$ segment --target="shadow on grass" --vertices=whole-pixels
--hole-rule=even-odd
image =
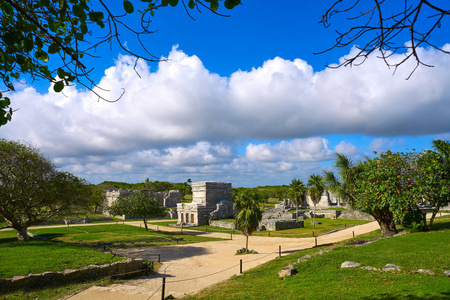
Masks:
[[[434,231],[439,230],[450,229],[450,219],[446,219],[445,221],[441,221],[441,223],[439,220],[435,220],[435,221],[432,226],[431,230]]]
[[[121,256],[133,257],[137,258],[141,258],[145,260],[153,260],[160,255],[161,262],[171,261],[185,258],[208,254],[211,253],[203,247],[191,246],[157,246],[155,247],[143,247],[128,249],[121,249],[113,250],[113,252]]]
[[[401,299],[425,300],[432,299],[442,300],[446,299],[450,299],[450,292],[444,292],[437,295],[416,296],[414,295],[404,295],[400,296],[396,295],[395,296],[388,294],[380,294],[374,297],[375,296],[365,297],[360,298],[362,299],[373,300]]]

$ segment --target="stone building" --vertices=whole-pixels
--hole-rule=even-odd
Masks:
[[[153,192],[152,195],[159,203],[163,207],[168,208],[172,207],[176,207],[179,202],[180,204],[182,195],[181,195],[180,191],[176,190],[171,190],[169,191],[157,192]],[[105,208],[112,205],[119,197],[125,197],[137,191],[131,190],[124,190],[118,189],[120,190],[105,190],[105,198],[103,204],[100,208],[101,213],[109,215]],[[139,192],[150,192],[147,190],[142,190]],[[122,216],[122,218],[127,219],[127,216]]]
[[[178,225],[185,224],[191,226],[196,226],[207,225],[210,219],[220,219],[233,217],[233,204],[231,200],[231,183],[215,182],[206,181],[202,182],[191,183],[193,199],[191,203],[177,203]]]
[[[346,204],[342,203],[342,202],[340,197],[332,193],[331,191],[325,190],[320,199],[320,201],[316,204],[316,208],[329,208],[343,206]],[[313,208],[314,204],[309,195],[307,195],[306,200],[306,206],[301,206],[304,207]]]

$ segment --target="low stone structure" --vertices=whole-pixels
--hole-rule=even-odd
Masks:
[[[263,230],[274,231],[290,229],[297,228],[303,228],[304,226],[304,221],[299,219],[298,223],[296,220],[290,220],[270,219],[261,220],[258,230]]]
[[[177,203],[178,222],[177,225],[199,226],[208,224],[210,219],[229,218],[233,217],[233,206],[231,200],[231,183],[205,181],[201,182],[191,183],[193,199],[191,203]]]
[[[341,219],[346,219],[365,220],[371,221],[375,220],[372,216],[366,213],[363,213],[359,211],[353,210],[351,211],[338,211],[338,218]]]
[[[235,228],[235,223],[225,221],[215,220],[210,220],[210,226],[216,227],[218,228],[229,229],[233,230],[237,228]]]
[[[17,290],[26,290],[51,286],[56,286],[65,284],[99,279],[114,275],[124,274],[136,271],[143,270],[143,260],[130,258],[125,261],[115,262],[111,264],[97,265],[92,265],[81,269],[73,270],[68,269],[58,272],[45,272],[41,274],[30,274],[26,276],[15,276],[8,278],[0,278],[0,293]]]
[[[288,220],[295,219],[295,213],[291,213],[286,210],[286,209],[277,207],[266,211],[262,213],[262,218],[263,220],[268,219],[277,219]]]

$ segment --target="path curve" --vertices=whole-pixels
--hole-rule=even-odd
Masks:
[[[258,251],[258,254],[238,256],[235,255],[236,251],[245,245],[245,237],[241,235],[234,235],[230,240],[230,234],[216,233],[200,233],[212,237],[220,237],[229,239],[222,241],[180,245],[134,248],[116,250],[117,254],[151,260],[160,253],[162,265],[158,273],[149,276],[127,281],[122,284],[115,284],[105,287],[94,286],[77,294],[64,298],[74,300],[100,300],[104,299],[112,300],[127,299],[134,300],[161,299],[161,292],[162,278],[166,277],[165,296],[172,295],[177,298],[195,293],[209,286],[228,279],[232,276],[240,274],[240,262],[242,258],[243,272],[278,257],[281,245],[281,255],[287,255],[305,249],[314,247],[317,239],[317,245],[336,243],[380,228],[376,221],[352,227],[314,238],[286,238],[253,236],[249,237],[249,248]],[[139,226],[139,222],[127,222],[127,224]],[[180,230],[176,228],[164,227],[164,230]],[[155,230],[157,226],[150,223],[149,227]],[[197,230],[192,234],[200,234]]]

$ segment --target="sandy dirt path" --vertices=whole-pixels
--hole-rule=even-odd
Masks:
[[[226,238],[228,240],[183,245],[148,247],[115,250],[118,254],[151,260],[155,260],[155,256],[160,255],[162,264],[159,273],[129,281],[122,284],[115,284],[105,287],[99,287],[95,286],[65,299],[74,299],[93,300],[106,299],[110,300],[127,299],[139,300],[150,299],[161,299],[162,278],[166,277],[165,296],[172,295],[176,298],[195,293],[209,286],[220,282],[240,273],[240,262],[242,258],[242,268],[244,272],[279,256],[279,247],[281,246],[281,255],[285,255],[315,246],[316,241],[314,237],[306,238],[286,238],[251,236],[249,240],[249,248],[258,251],[258,254],[235,256],[236,250],[245,246],[245,237],[241,235],[233,235],[232,241],[229,234],[216,233],[194,232],[194,234],[200,234],[209,236]],[[371,222],[366,224],[350,227],[346,229],[317,237],[317,244],[320,245],[338,242],[352,237],[370,232],[379,228],[377,222]],[[164,227],[164,229],[177,231],[181,229]],[[139,226],[139,222],[127,222]],[[156,229],[156,225],[150,225],[151,229]]]

